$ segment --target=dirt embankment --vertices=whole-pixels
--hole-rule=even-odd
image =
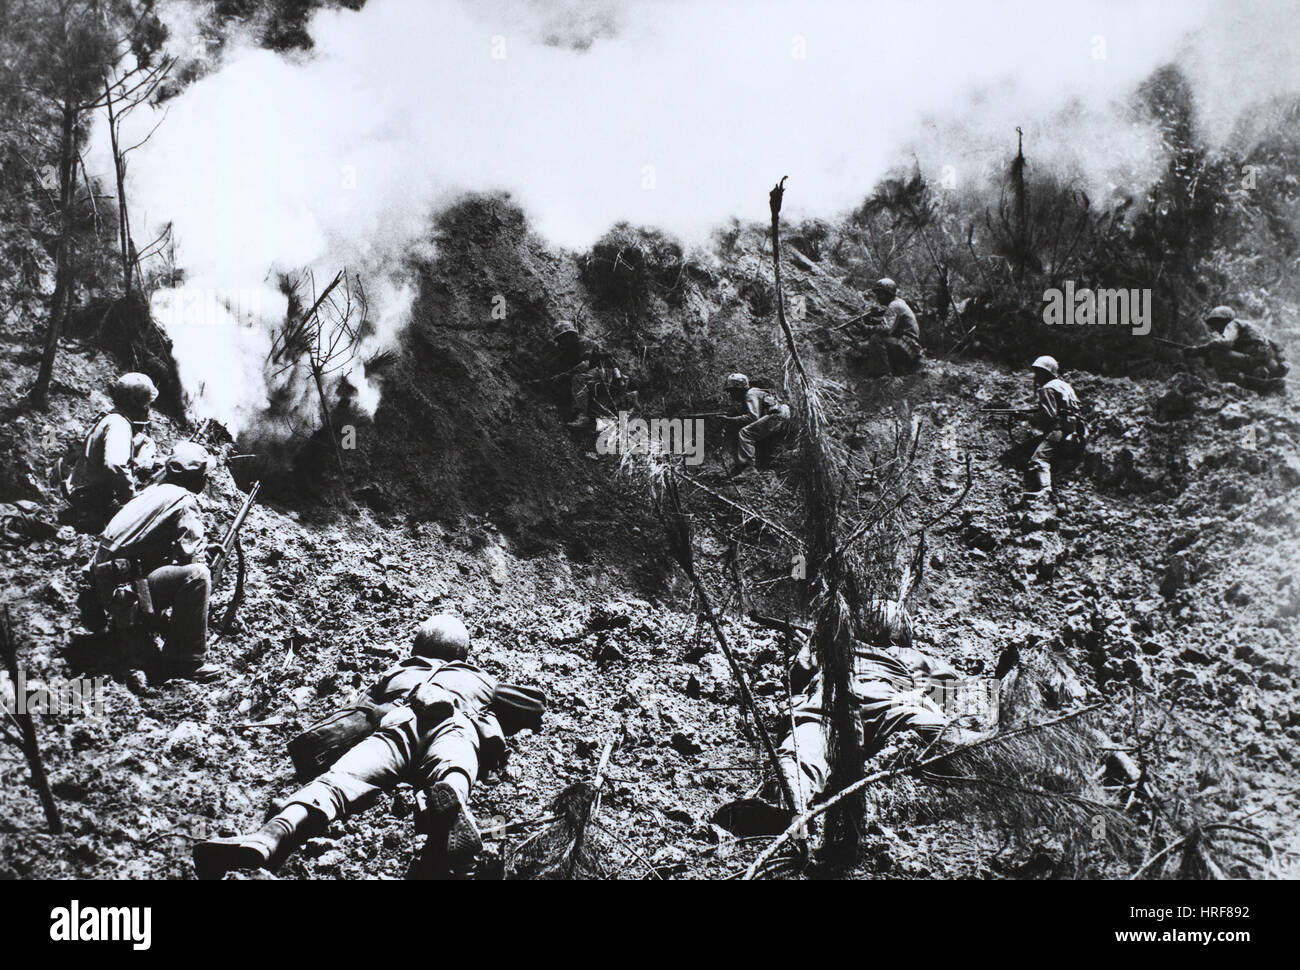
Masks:
[[[253,512],[246,534],[249,592],[236,629],[213,648],[229,675],[215,686],[106,684],[104,719],[43,717],[39,724],[49,772],[69,832],[48,836],[17,749],[0,746],[0,872],[10,876],[187,877],[193,837],[246,830],[294,786],[283,744],[303,726],[333,710],[402,653],[417,619],[436,609],[462,613],[491,672],[544,689],[552,702],[544,732],[516,739],[508,772],[477,789],[474,806],[482,820],[535,821],[564,784],[592,777],[605,739],[619,741],[602,815],[616,837],[603,845],[609,871],[638,878],[650,862],[664,875],[719,876],[743,867],[762,843],[737,843],[707,821],[719,804],[757,788],[763,759],[742,724],[728,671],[670,564],[641,497],[560,423],[554,399],[533,384],[552,320],[573,313],[625,357],[649,414],[696,406],[724,373],[737,368],[779,380],[770,333],[769,256],[742,241],[727,260],[656,277],[633,312],[579,260],[535,240],[507,205],[476,204],[443,220],[438,260],[421,268],[422,289],[403,351],[384,373],[384,398],[373,424],[361,429],[347,484],[360,505],[321,507],[282,488]],[[1133,747],[1132,697],[1142,697],[1141,731],[1165,796],[1209,818],[1251,816],[1280,850],[1294,837],[1293,754],[1300,736],[1296,654],[1300,418],[1291,404],[1189,379],[1139,381],[1068,374],[1093,417],[1093,452],[1050,514],[1015,509],[1019,473],[1000,459],[1009,442],[1006,427],[975,413],[980,403],[1024,400],[1027,376],[996,364],[938,360],[911,378],[869,381],[842,360],[842,343],[824,330],[866,301],[832,269],[792,255],[788,280],[810,361],[844,388],[836,401],[834,433],[867,450],[898,420],[922,428],[915,515],[959,494],[964,455],[972,454],[973,486],[960,510],[929,532],[926,570],[912,598],[921,643],[971,675],[990,670],[1007,648],[1047,652],[1063,670],[1057,709],[1108,697],[1105,725],[1114,747]],[[1006,835],[976,820],[926,812],[883,793],[860,871],[901,877],[1068,874],[1057,842],[1033,831],[999,854]],[[67,528],[0,553],[0,574],[33,678],[69,677],[76,574],[92,542]],[[4,500],[26,499],[45,521],[57,511],[43,468],[105,405],[100,391],[118,364],[102,356],[61,354],[52,412],[15,416],[2,429]],[[311,843],[282,876],[402,876],[414,855],[409,792],[404,791]],[[786,722],[782,643],[734,617],[725,621],[774,733]],[[694,493],[704,568],[724,601],[733,510]],[[737,547],[745,581],[790,600],[786,550],[754,540]],[[19,334],[0,347],[0,386],[9,404],[29,378],[33,334]],[[799,500],[780,463],[735,494],[747,503],[794,508]],[[224,526],[240,496],[223,473],[209,499],[213,532]],[[325,478],[324,451],[298,466],[299,482]],[[488,840],[496,857],[534,831],[525,827]],[[1128,864],[1096,850],[1090,871],[1119,875]],[[703,480],[714,481],[723,448],[711,437]],[[1178,726],[1157,731],[1153,712],[1167,710]],[[496,294],[506,297],[506,319],[491,317]],[[162,418],[163,440],[185,435]]]

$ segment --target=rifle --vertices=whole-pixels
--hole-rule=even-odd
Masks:
[[[996,415],[1001,414],[1016,416],[1027,417],[1035,413],[1037,409],[1029,408],[995,408],[985,407],[980,409],[980,413]]]
[[[1199,353],[1203,352],[1208,348],[1198,345],[1188,344],[1166,338],[1156,336],[1154,339],[1158,342],[1178,348],[1188,352]]]
[[[693,419],[717,417],[725,417],[729,416],[726,411],[716,411],[710,412],[691,413],[678,416],[683,419]]]
[[[261,484],[260,479],[253,486],[222,541],[220,551],[211,564],[210,568],[212,588],[216,588],[228,562],[231,552],[235,550],[238,540],[238,533],[245,521],[260,490]]]
[[[811,634],[811,628],[754,612],[749,617],[758,626],[784,633],[788,635],[800,634],[807,636]]]

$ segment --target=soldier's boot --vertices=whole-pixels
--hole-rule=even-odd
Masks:
[[[453,867],[472,861],[482,848],[482,839],[474,819],[468,807],[468,777],[454,773],[428,789],[425,824],[428,828],[431,847],[442,850],[446,862]]]
[[[307,806],[292,804],[266,822],[260,830],[249,835],[213,839],[197,843],[192,850],[198,879],[219,879],[231,870],[258,869],[276,870],[284,860],[304,839],[311,815]]]
[[[199,683],[210,683],[222,677],[222,669],[216,665],[209,663],[201,663],[197,665],[179,665],[171,668],[168,672],[172,678],[189,680]]]
[[[1049,497],[1052,493],[1052,489],[1049,472],[1045,474],[1042,470],[1036,467],[1027,469],[1025,487],[1021,497],[1022,503],[1027,505],[1041,499]]]

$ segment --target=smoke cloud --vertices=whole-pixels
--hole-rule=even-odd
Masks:
[[[698,243],[727,218],[763,219],[771,183],[789,174],[788,216],[833,216],[859,203],[883,174],[915,157],[924,172],[971,180],[1009,157],[1020,125],[1033,162],[1068,170],[1102,194],[1109,183],[1154,175],[1160,161],[1151,131],[1134,121],[1125,105],[1137,84],[1163,62],[1183,62],[1211,134],[1224,139],[1248,103],[1300,87],[1300,65],[1290,49],[1300,12],[1287,2],[1067,3],[669,2],[462,3],[451,0],[370,0],[361,11],[323,10],[312,21],[313,52],[285,57],[242,43],[228,48],[219,67],[168,103],[166,120],[131,160],[129,187],[137,220],[174,223],[178,262],[187,272],[187,289],[216,295],[193,320],[176,311],[181,294],[160,293],[155,307],[168,323],[196,410],[244,429],[266,403],[258,356],[266,351],[265,319],[282,317],[286,303],[275,287],[276,272],[312,266],[323,280],[345,265],[363,276],[379,328],[372,345],[388,342],[403,323],[411,298],[402,259],[426,243],[429,214],[467,190],[510,190],[539,232],[564,247],[585,249],[616,220],[653,225]],[[173,8],[173,41],[183,46],[194,7]]]

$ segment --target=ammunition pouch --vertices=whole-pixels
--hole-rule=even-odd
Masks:
[[[90,568],[90,581],[95,594],[114,627],[120,630],[128,630],[144,625],[155,613],[147,577],[143,573],[137,561],[125,558],[118,558],[95,563]]]
[[[488,708],[496,717],[505,735],[512,735],[523,729],[540,731],[546,706],[546,699],[544,694],[536,689],[508,684],[498,684]]]
[[[313,725],[289,742],[288,750],[299,779],[311,780],[330,768],[344,753],[375,731],[385,716],[400,705],[393,703],[379,705],[369,702],[364,702],[355,707],[338,712]]]

